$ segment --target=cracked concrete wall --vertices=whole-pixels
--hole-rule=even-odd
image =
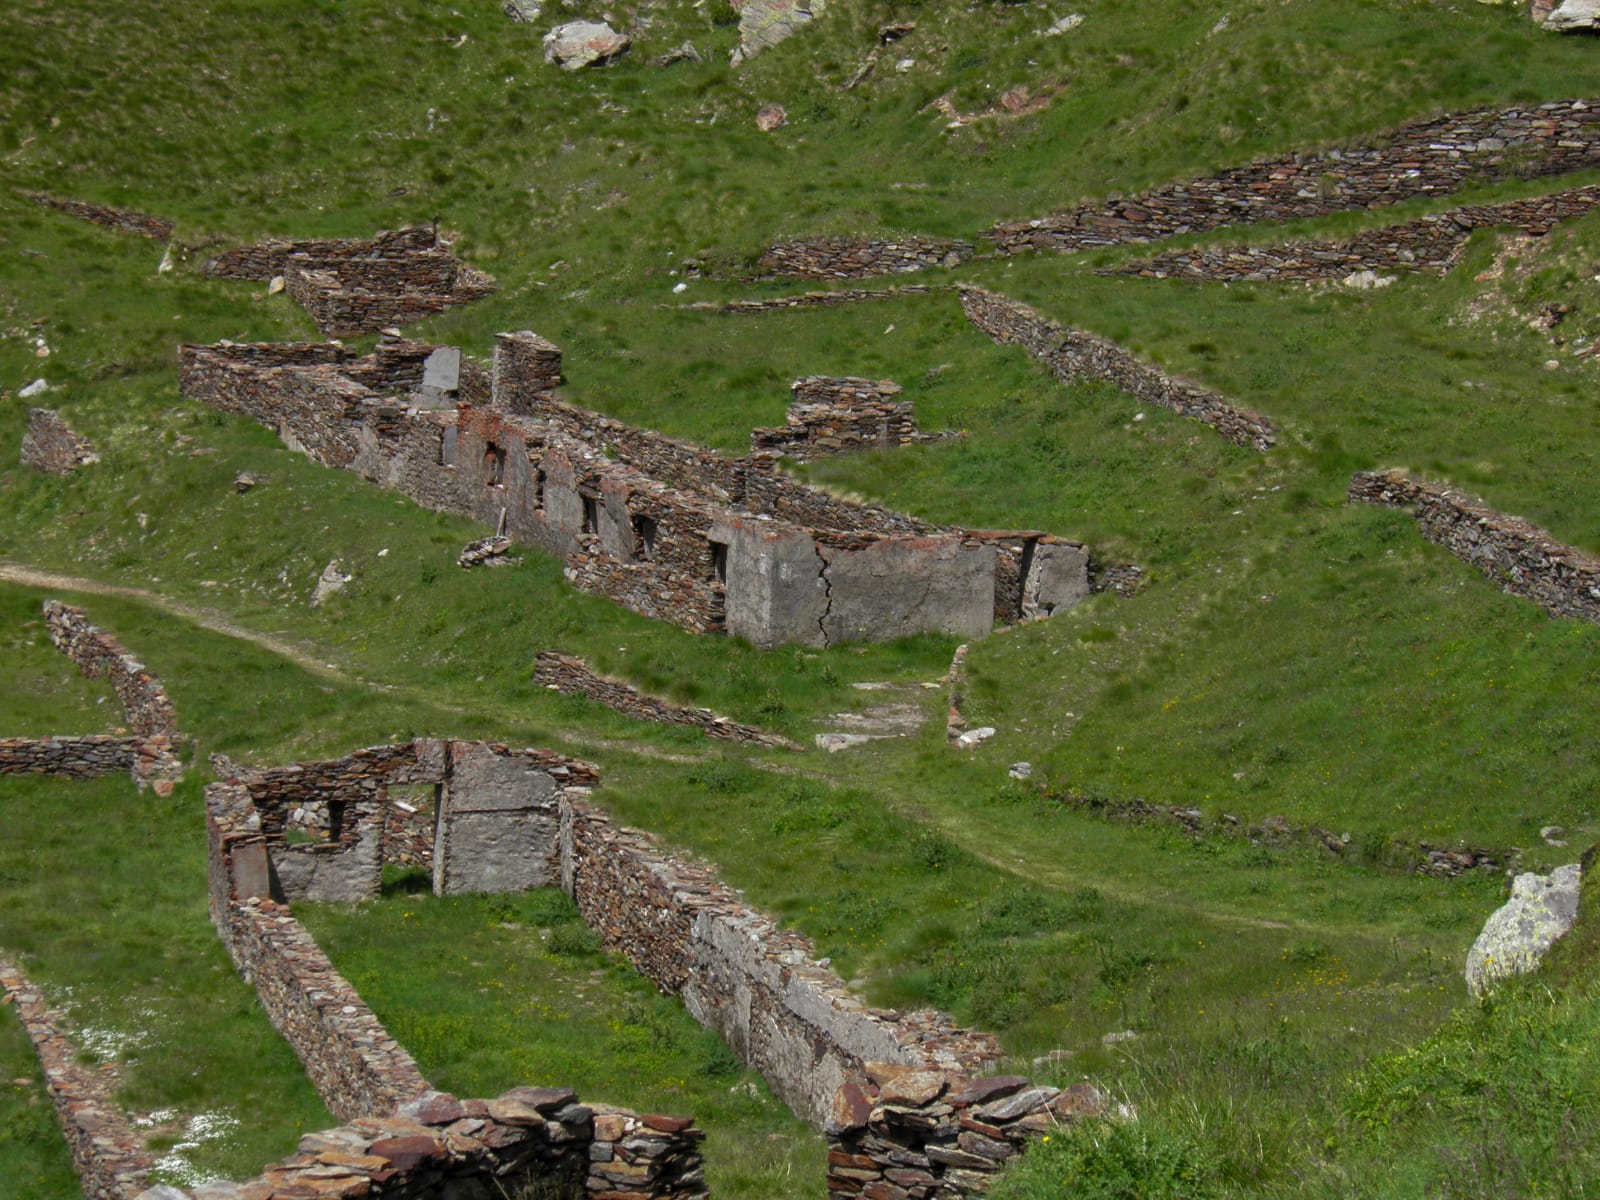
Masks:
[[[1063,542],[1042,540],[1035,544],[1031,563],[1023,585],[1020,614],[1026,618],[1047,616],[1056,610],[1071,607],[1091,594],[1088,554],[1081,545]]]
[[[823,624],[828,608],[827,584],[822,577],[824,564],[810,535],[766,522],[729,520],[714,525],[711,539],[727,545],[726,625],[730,634],[743,637],[762,649],[790,643],[818,646],[827,644]]]
[[[821,549],[828,602],[820,624],[826,644],[859,639],[885,640],[930,630],[966,637],[982,637],[993,628],[996,553],[991,546],[972,544],[957,536],[883,540],[857,550]]]

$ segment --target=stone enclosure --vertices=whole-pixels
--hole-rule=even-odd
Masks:
[[[732,633],[763,647],[794,643],[816,646],[933,631],[980,637],[994,626],[1068,607],[1090,592],[1088,554],[1082,546],[1036,531],[983,531],[937,526],[883,508],[846,502],[787,478],[767,459],[732,459],[569,405],[553,394],[562,370],[559,350],[533,333],[500,334],[490,371],[461,357],[457,349],[391,339],[363,359],[332,343],[183,346],[179,356],[182,394],[275,428],[291,448],[400,492],[431,508],[465,514],[561,557],[572,584],[699,633]]]

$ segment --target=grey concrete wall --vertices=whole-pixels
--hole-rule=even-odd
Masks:
[[[992,629],[994,605],[995,553],[991,546],[964,544],[961,538],[955,536],[884,540],[858,550],[821,550],[827,564],[824,574],[829,602],[821,625],[828,644],[850,640],[885,640],[927,631],[945,632],[964,637],[981,637]]]
[[[449,784],[442,794],[434,855],[434,890],[436,894],[519,892],[559,882],[559,788],[542,763],[502,752],[483,744],[459,743],[453,752]]]

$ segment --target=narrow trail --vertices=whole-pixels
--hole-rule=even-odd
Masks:
[[[240,626],[217,611],[179,601],[144,588],[111,584],[91,579],[35,569],[13,562],[0,560],[0,580],[38,588],[56,588],[79,592],[133,599],[177,616],[212,632],[249,642],[293,662],[311,674],[345,683],[356,683],[382,690],[389,690],[386,686],[353,677],[295,645],[272,635],[256,632]]]

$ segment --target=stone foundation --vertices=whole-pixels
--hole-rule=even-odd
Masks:
[[[1021,303],[982,288],[962,284],[960,291],[963,308],[970,322],[998,343],[1021,345],[1063,382],[1070,384],[1084,378],[1110,383],[1142,402],[1158,405],[1211,426],[1223,437],[1239,445],[1265,452],[1273,446],[1277,434],[1272,424],[1260,414],[1233,405],[1216,392],[1171,376],[1154,366],[1137,359],[1106,339],[1081,331],[1064,328]]]
[[[43,408],[30,408],[29,423],[21,444],[20,463],[51,475],[65,476],[80,467],[97,463],[99,458],[88,440],[70,429],[57,411]]]
[[[1475,229],[1509,226],[1535,236],[1545,236],[1558,222],[1584,215],[1600,204],[1600,188],[1593,185],[1545,196],[1496,204],[1464,207],[1355,235],[1349,239],[1292,241],[1274,246],[1218,247],[1176,250],[1100,272],[1104,274],[1129,274],[1157,278],[1177,277],[1218,281],[1235,280],[1321,282],[1339,279],[1365,269],[1381,274],[1433,270],[1443,273],[1455,265]]]
[[[1573,100],[1530,107],[1476,110],[1406,124],[1385,137],[1381,145],[1324,151],[1257,161],[1210,176],[1167,185],[1129,198],[1087,203],[1050,217],[995,225],[988,234],[1002,254],[1037,248],[1069,252],[1093,247],[1150,241],[1232,225],[1303,218],[1340,211],[1381,207],[1423,195],[1449,194],[1471,181],[1558,175],[1600,165],[1600,101]]]
[[[954,290],[954,285],[902,285],[877,289],[862,289],[856,288],[812,291],[792,296],[719,302],[697,302],[686,305],[663,305],[659,307],[733,313],[756,314],[766,312],[801,308],[834,307],[914,295],[926,295]]]
[[[1424,536],[1475,567],[1509,594],[1533,601],[1551,615],[1600,623],[1600,559],[1554,540],[1545,530],[1525,521],[1499,513],[1444,485],[1412,479],[1400,471],[1356,473],[1348,489],[1349,500],[1411,509]]]
[[[975,248],[969,243],[955,240],[910,236],[891,240],[843,238],[799,239],[775,243],[764,252],[758,261],[758,269],[766,277],[813,280],[861,278],[885,274],[906,273],[933,267],[954,267],[972,257]]]
[[[535,683],[563,694],[586,697],[631,717],[657,723],[685,725],[701,729],[707,736],[735,742],[795,750],[801,748],[789,739],[717,715],[707,709],[689,708],[641,693],[630,685],[597,674],[581,659],[551,651],[543,651],[537,654],[533,676]]]

